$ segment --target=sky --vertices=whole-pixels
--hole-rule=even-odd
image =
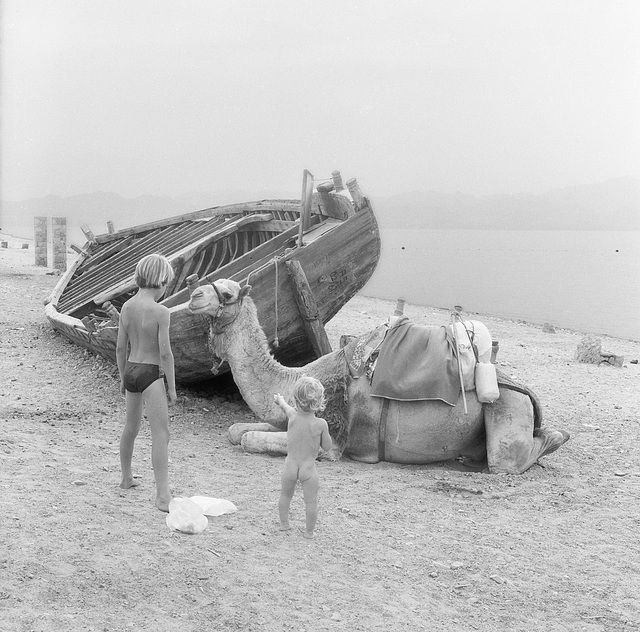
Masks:
[[[640,8],[638,0],[262,0],[2,0],[0,6],[0,199],[16,201],[49,195],[67,196],[104,190],[128,197],[237,189],[299,194],[304,168],[320,181],[339,168],[345,178],[357,177],[365,193],[383,196],[418,190],[474,194],[542,192],[555,188],[599,182],[622,175],[640,178]]]

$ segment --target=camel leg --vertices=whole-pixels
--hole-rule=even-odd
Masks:
[[[230,426],[228,433],[228,438],[233,445],[240,445],[242,438],[245,433],[250,431],[269,432],[283,432],[283,428],[278,428],[268,423],[254,422],[256,423],[236,423]]]
[[[539,458],[554,451],[567,441],[570,436],[566,432],[544,429],[534,430],[533,407],[527,395],[511,390],[501,389],[499,399],[493,404],[485,404],[484,409],[484,416],[487,440],[487,459],[490,473],[502,473],[521,474],[537,462]]]
[[[267,432],[250,430],[243,435],[241,441],[242,447],[246,452],[260,454],[268,454],[280,456],[287,456],[287,433],[282,431],[276,432],[267,431]]]

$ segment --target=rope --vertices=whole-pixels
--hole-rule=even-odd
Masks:
[[[275,328],[274,347],[279,347],[278,330],[278,264],[277,257],[274,257],[273,260],[275,267]]]
[[[461,355],[460,349],[458,343],[456,328],[456,314],[459,318],[459,313],[456,311],[451,313],[453,335],[456,349],[457,362],[458,366],[458,372],[460,383],[463,402],[464,410],[465,414],[467,414],[468,410],[465,392],[462,368],[460,355]]]

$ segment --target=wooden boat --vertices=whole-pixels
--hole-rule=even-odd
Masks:
[[[175,277],[161,301],[171,312],[170,335],[178,382],[185,384],[212,379],[212,358],[207,345],[208,324],[203,316],[191,314],[187,308],[189,297],[187,278],[195,275],[204,283],[225,277],[252,286],[251,295],[257,306],[260,321],[279,361],[291,365],[301,365],[331,350],[323,326],[364,286],[375,270],[380,254],[380,241],[377,223],[368,199],[362,194],[355,179],[348,181],[345,190],[339,172],[334,172],[332,179],[314,188],[313,176],[305,171],[302,200],[267,200],[216,207],[96,236],[83,226],[88,241],[83,248],[75,248],[79,255],[56,286],[45,306],[45,313],[54,328],[73,342],[115,362],[118,314],[124,302],[136,292],[134,273],[137,262],[145,255],[156,252],[166,256],[174,267]]]

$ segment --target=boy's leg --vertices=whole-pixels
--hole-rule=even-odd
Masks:
[[[304,534],[306,538],[312,538],[317,519],[317,501],[319,486],[319,478],[315,470],[307,479],[301,480],[305,505],[306,517],[306,530]]]
[[[290,530],[289,517],[290,503],[294,493],[297,480],[297,472],[291,472],[286,464],[281,477],[281,482],[282,486],[278,506],[280,522],[281,523],[280,530]]]
[[[126,413],[125,424],[120,441],[120,454],[121,472],[122,476],[121,480],[120,487],[126,489],[140,484],[133,477],[131,468],[134,443],[139,431],[141,424],[143,399],[141,394],[127,391],[125,393]]]
[[[169,486],[168,461],[169,428],[168,409],[164,380],[158,379],[149,386],[143,393],[144,402],[150,426],[152,442],[152,464],[154,472],[156,487],[156,506],[163,511],[168,511],[171,494]]]

